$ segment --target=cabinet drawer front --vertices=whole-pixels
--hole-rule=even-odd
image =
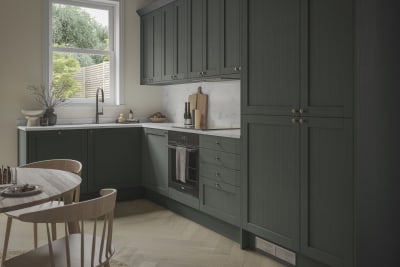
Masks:
[[[204,212],[227,222],[238,226],[240,221],[239,219],[240,209],[240,197],[239,188],[231,185],[221,183],[217,183],[209,179],[201,178],[201,186],[200,190],[201,198],[200,210]]]
[[[202,162],[200,162],[200,171],[199,169],[200,176],[202,176],[212,180],[237,186],[240,186],[240,171],[221,167],[213,164]]]
[[[205,149],[201,149],[199,155],[200,153],[200,162],[201,164],[205,163],[209,163],[222,167],[233,169],[240,169],[240,156],[236,154],[227,153],[213,150]]]
[[[239,154],[240,152],[240,140],[238,139],[230,138],[218,137],[214,136],[200,135],[200,147],[205,148],[226,152]]]

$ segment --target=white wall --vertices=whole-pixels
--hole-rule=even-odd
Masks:
[[[35,108],[36,104],[28,96],[26,88],[28,84],[42,85],[42,71],[43,21],[42,0],[14,0],[10,1],[0,1],[0,31],[1,35],[0,48],[0,164],[7,164],[13,166],[17,165],[17,134],[16,125],[18,120],[23,118],[19,111],[23,108]],[[124,44],[125,48],[124,67],[124,79],[123,84],[125,88],[126,102],[124,106],[104,108],[104,119],[114,119],[121,112],[128,112],[132,107],[135,117],[143,118],[156,111],[160,110],[162,105],[162,87],[139,86],[140,64],[140,20],[136,10],[153,1],[150,0],[127,0],[125,4],[124,14],[125,18],[125,39]],[[79,120],[94,120],[95,106],[93,102],[93,105],[76,106],[67,104],[63,107],[56,109],[60,123]]]
[[[203,93],[208,95],[208,102],[207,123],[208,127],[229,127],[240,128],[240,81],[234,80],[231,81],[205,82],[186,84],[164,86],[163,91],[163,101],[164,111],[170,120],[174,122],[183,124],[184,120],[183,116],[184,112],[185,104],[188,100],[189,95],[197,93],[197,89],[200,85]]]

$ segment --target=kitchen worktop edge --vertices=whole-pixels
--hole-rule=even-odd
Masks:
[[[208,135],[224,137],[235,138],[240,138],[240,129],[209,130],[201,130],[178,128],[173,127],[179,125],[175,123],[129,123],[125,124],[115,123],[104,123],[102,124],[71,124],[48,126],[34,126],[30,127],[26,126],[18,126],[18,129],[26,132],[33,131],[63,130],[82,129],[93,129],[116,128],[127,128],[136,127],[158,129],[170,131],[185,132],[194,133],[204,135]]]

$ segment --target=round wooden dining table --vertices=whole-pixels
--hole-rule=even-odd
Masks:
[[[82,181],[80,176],[70,172],[50,169],[32,168],[16,168],[17,172],[17,184],[27,184],[40,186],[41,192],[33,195],[12,197],[0,195],[0,213],[29,207],[62,197],[65,204],[73,203],[73,191]],[[0,188],[0,192],[4,189]]]

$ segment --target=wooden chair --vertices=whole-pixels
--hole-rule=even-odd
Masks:
[[[78,161],[70,159],[53,159],[49,160],[38,161],[21,166],[19,167],[23,168],[42,168],[60,170],[71,172],[76,174],[80,176],[82,169],[82,164]],[[7,217],[6,232],[4,241],[3,248],[2,267],[6,256],[13,218],[18,218],[22,214],[65,205],[61,199],[58,200],[49,202],[31,207],[17,210],[5,213]],[[80,186],[78,186],[74,189],[72,198],[73,202],[79,202],[80,192]],[[34,223],[34,246],[36,249],[38,244],[37,231],[37,225],[38,224]],[[55,240],[56,238],[56,228],[54,223],[52,226],[52,239]]]
[[[25,222],[40,223],[45,223],[47,231],[48,244],[5,261],[5,267],[19,267],[23,266],[38,267],[51,267],[66,266],[70,267],[109,266],[109,262],[115,250],[112,244],[113,216],[116,200],[116,189],[102,189],[100,192],[100,197],[86,201],[58,207],[18,215],[18,219]],[[52,242],[49,225],[53,223],[64,223],[65,227],[65,236]],[[81,231],[80,233],[71,234],[68,230],[68,222],[79,222]],[[85,233],[84,228],[91,226],[88,224],[93,224],[91,234]]]

